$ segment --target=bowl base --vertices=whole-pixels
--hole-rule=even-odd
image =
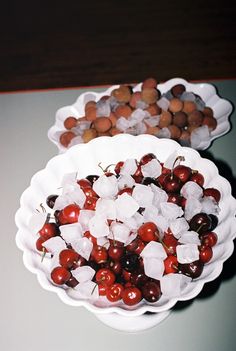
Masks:
[[[131,317],[120,315],[116,313],[100,314],[96,314],[96,316],[101,322],[110,327],[117,330],[132,333],[143,331],[147,330],[154,327],[168,317],[171,311],[169,310],[164,312],[154,313],[146,313],[142,315],[138,316]]]

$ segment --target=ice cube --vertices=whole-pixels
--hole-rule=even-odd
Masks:
[[[182,233],[183,232],[187,231],[189,229],[189,225],[185,218],[181,217],[182,218],[177,218],[171,221],[169,225],[171,231],[177,240],[178,239],[179,239]]]
[[[150,184],[150,186],[154,194],[153,203],[153,205],[157,207],[158,208],[160,208],[160,203],[167,202],[168,198],[168,194],[165,191],[154,184]]]
[[[107,249],[108,249],[110,245],[110,241],[106,238],[108,237],[101,237],[97,238],[97,245],[104,247]]]
[[[159,125],[160,117],[161,116],[153,116],[149,118],[147,118],[145,119],[145,123],[149,125],[147,126],[154,127]]]
[[[220,209],[217,203],[213,197],[207,196],[208,197],[203,197],[200,202],[201,202],[202,208],[202,212],[209,214],[219,215]]]
[[[184,264],[193,262],[199,259],[199,253],[198,246],[199,245],[195,244],[187,243],[189,244],[177,245],[176,249],[177,257],[178,262]]]
[[[79,294],[79,298],[90,299],[97,299],[99,296],[98,285],[92,281],[85,281],[87,282],[79,283],[75,288],[75,289]]]
[[[201,243],[200,239],[199,238],[199,234],[197,232],[193,231],[184,231],[183,233],[182,231],[181,237],[179,239],[179,243],[186,244],[193,244],[200,245]]]
[[[125,224],[116,222],[112,222],[110,226],[110,233],[108,237],[113,240],[119,241],[125,243],[127,240],[129,236],[130,232],[130,230]]]
[[[137,135],[144,134],[145,134],[145,133],[147,129],[147,127],[145,123],[141,122],[140,122],[136,124],[136,127],[135,125]]]
[[[180,194],[187,199],[190,198],[200,199],[203,195],[203,191],[202,187],[195,182],[193,181],[188,181],[183,185],[181,189]]]
[[[48,213],[44,212],[45,213],[36,212],[30,217],[28,225],[31,232],[36,234],[37,233],[40,231],[46,222],[48,217]]]
[[[144,258],[155,258],[160,260],[164,260],[167,256],[166,252],[162,244],[158,242],[152,241],[150,241],[141,252],[140,256]]]
[[[54,254],[59,251],[61,251],[67,248],[65,241],[60,237],[59,236],[55,236],[45,241],[45,242],[41,245],[47,249],[47,251],[53,254]]]
[[[120,173],[122,175],[132,175],[136,172],[137,168],[137,163],[135,159],[126,159],[126,160],[121,168]]]
[[[145,110],[148,106],[149,105],[142,100],[138,100],[136,103],[136,109],[140,109]]]
[[[114,96],[110,96],[108,100],[106,101],[109,101],[110,106],[112,111],[114,111],[119,105],[123,105],[123,104],[118,102],[116,98]]]
[[[88,238],[84,237],[77,241],[73,242],[73,246],[72,246],[74,250],[80,254],[81,256],[87,260],[89,259],[91,253],[93,248],[93,244],[92,243]]]
[[[137,236],[137,232],[132,232],[129,236],[124,244],[124,246],[126,246],[130,244]]]
[[[135,182],[134,178],[131,175],[127,174],[123,174],[125,175],[120,175],[118,179],[118,189],[120,190],[127,187],[130,188],[132,188],[134,186]]]
[[[203,111],[203,109],[204,109],[206,105],[205,103],[200,96],[196,95],[195,96],[195,102],[198,110]]]
[[[87,102],[91,101],[95,101],[96,99],[96,95],[92,93],[86,93],[83,97],[83,102],[84,106]]]
[[[103,173],[93,184],[93,189],[97,194],[99,197],[104,198],[112,198],[116,195],[118,191],[118,187],[117,178],[114,176],[107,176],[104,174]]]
[[[160,207],[162,215],[168,220],[173,220],[177,218],[182,216],[184,212],[183,211],[181,207],[173,203],[169,202],[164,202],[160,204]]]
[[[184,212],[184,217],[185,215],[186,220],[190,220],[194,215],[201,212],[202,211],[202,207],[201,202],[197,199],[189,197],[186,201]]]
[[[161,233],[159,234],[161,234],[167,231],[168,227],[169,227],[169,223],[167,219],[163,216],[159,214],[156,218],[154,223],[156,224]]]
[[[71,204],[71,200],[69,196],[67,195],[60,195],[56,198],[53,208],[54,211],[59,210],[61,210],[66,207],[66,206]]]
[[[115,200],[116,214],[117,219],[123,221],[133,216],[139,208],[139,204],[137,202],[133,197],[126,193],[121,194],[123,195],[119,195],[117,199]]]
[[[99,117],[107,117],[109,116],[111,112],[111,108],[110,103],[108,100],[99,100],[96,104],[96,116]]]
[[[147,276],[154,279],[158,279],[158,280],[163,276],[164,270],[164,264],[163,260],[155,258],[145,258],[143,259],[144,265],[144,271]]]
[[[161,97],[157,102],[157,104],[162,110],[167,111],[169,107],[170,103],[170,101],[165,97]]]
[[[144,207],[144,208],[148,206],[152,203],[154,196],[154,192],[153,194],[152,188],[145,185],[140,184],[136,184],[134,188],[133,189],[132,195],[133,199],[137,202],[140,207]]]
[[[101,216],[107,219],[114,220],[116,219],[116,208],[115,201],[111,199],[105,199],[99,198],[96,203],[96,214]]]
[[[56,252],[53,255],[53,256],[50,261],[50,269],[51,271],[55,268],[59,266],[60,266],[60,261],[59,259],[60,251]]]
[[[167,298],[171,298],[178,297],[180,296],[184,288],[190,283],[192,279],[189,277],[185,276],[181,274],[174,273],[170,273],[163,276],[160,280],[160,285],[163,296],[163,297]]]
[[[146,207],[142,214],[145,222],[154,222],[154,224],[156,220],[159,215],[159,211],[157,207],[152,205],[150,205]]]
[[[60,226],[61,237],[64,239],[67,244],[69,244],[79,239],[83,236],[83,232],[81,224],[77,222],[78,223],[74,223]]]
[[[107,219],[98,214],[95,214],[89,221],[89,230],[92,235],[96,238],[97,238],[110,235],[109,234],[109,227],[107,221]]]
[[[144,177],[149,177],[156,178],[160,176],[162,172],[162,167],[157,159],[152,159],[152,160],[145,164],[141,166],[141,170]]]
[[[194,103],[195,99],[195,95],[194,93],[185,91],[185,92],[182,93],[181,98],[182,101],[193,101]]]
[[[130,117],[131,120],[135,120],[136,122],[137,123],[142,122],[144,118],[149,117],[149,115],[146,110],[145,112],[143,109],[138,108],[136,109],[132,112],[132,113]]]
[[[129,120],[125,119],[127,118],[121,117],[119,118],[118,118],[116,122],[116,126],[119,130],[124,132],[125,131],[130,127],[130,123]]]
[[[95,211],[89,210],[80,210],[79,216],[78,218],[78,222],[80,223],[84,233],[86,231],[89,229],[89,222],[91,218],[95,215]]]
[[[77,174],[77,172],[70,172],[72,173],[68,173],[64,174],[63,179],[62,177],[61,187],[63,188],[68,184],[74,184],[72,185],[76,184]]]
[[[209,142],[210,140],[210,134],[208,126],[204,125],[193,130],[190,136],[190,141],[192,149],[193,148],[198,148],[202,141],[203,142]]]
[[[75,186],[74,189],[66,194],[71,200],[71,203],[75,203],[76,204],[81,208],[83,208],[84,204],[86,200],[86,196],[83,191],[79,186]]]
[[[77,268],[73,270],[73,276],[77,279],[79,283],[85,282],[93,279],[94,276],[96,272],[95,271],[92,267],[86,265]]]
[[[170,154],[164,162],[163,166],[166,168],[172,169],[174,165],[175,161],[176,160],[178,156],[178,152],[176,150]]]

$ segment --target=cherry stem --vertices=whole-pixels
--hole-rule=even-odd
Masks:
[[[109,172],[109,168],[112,166],[115,166],[115,164],[110,164],[104,169],[101,164],[101,162],[99,162],[98,166],[105,174],[108,170]]]
[[[46,255],[46,250],[43,246],[43,252],[42,250],[43,254],[42,252],[41,263],[42,263]]]
[[[173,172],[174,167],[175,169],[176,163],[178,160],[180,164],[181,162],[185,161],[185,157],[183,156],[178,156],[175,160],[173,164],[172,170]]]
[[[197,228],[196,232],[199,233],[199,232],[202,228],[205,224],[206,226],[206,223],[201,223],[199,227]]]
[[[92,290],[91,295],[93,295],[93,292],[94,294],[96,287],[99,285],[97,283],[96,283]]]

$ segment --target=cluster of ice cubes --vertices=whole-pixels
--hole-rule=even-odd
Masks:
[[[68,224],[60,226],[61,236],[53,237],[44,242],[43,246],[53,255],[52,268],[58,261],[58,255],[60,251],[66,248],[68,244],[83,257],[88,261],[94,245],[84,234],[87,230],[96,238],[99,245],[104,245],[107,249],[109,245],[109,239],[116,240],[127,245],[136,238],[138,229],[144,222],[154,222],[158,228],[161,238],[169,228],[181,245],[177,245],[177,260],[181,263],[190,263],[199,259],[199,252],[198,247],[200,243],[198,233],[190,230],[188,222],[195,214],[203,211],[207,213],[218,214],[220,209],[218,205],[212,197],[204,197],[202,189],[199,185],[191,181],[184,184],[180,194],[186,198],[185,211],[178,205],[168,202],[168,194],[162,189],[154,184],[148,186],[134,182],[132,175],[137,169],[136,159],[128,159],[124,163],[119,176],[102,174],[93,184],[93,189],[99,196],[95,211],[83,209],[85,201],[85,196],[77,181],[77,173],[70,173],[65,175],[62,181],[61,194],[58,196],[52,211],[59,210],[72,203],[78,204],[81,209],[77,223]],[[144,263],[144,270],[146,275],[152,278],[160,280],[163,294],[172,296],[173,292],[170,287],[172,283],[177,285],[177,292],[188,279],[175,274],[164,276],[164,259],[168,256],[161,242],[150,241],[145,247],[141,253]],[[73,273],[79,282],[76,290],[80,296],[88,297],[92,290],[96,290],[94,297],[98,293],[92,281],[95,272],[89,267],[85,266],[76,269]],[[48,217],[47,213],[36,212],[31,217],[29,223],[30,230],[36,233],[41,229]],[[161,164],[155,159],[142,166],[142,171],[146,177],[158,177],[161,173]],[[118,196],[118,192],[128,186],[133,188],[132,195],[124,192]],[[172,159],[176,158],[176,152],[166,160],[166,164],[170,164]]]

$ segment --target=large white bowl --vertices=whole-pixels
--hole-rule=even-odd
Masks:
[[[133,136],[126,134],[111,137],[102,137],[95,139],[88,143],[74,146],[64,153],[52,158],[47,164],[45,168],[34,175],[29,186],[22,195],[20,202],[20,207],[15,216],[18,231],[16,237],[17,246],[23,251],[23,258],[25,266],[32,272],[36,274],[39,282],[42,287],[57,294],[64,303],[75,306],[83,306],[95,314],[104,322],[116,328],[129,331],[145,329],[156,324],[166,317],[177,301],[189,300],[197,296],[202,289],[205,283],[213,280],[221,274],[223,263],[233,252],[233,242],[236,232],[236,201],[231,194],[231,187],[228,181],[219,175],[217,168],[212,162],[201,157],[198,152],[190,148],[182,147],[176,142],[168,139],[161,139],[148,135]],[[64,174],[70,172],[79,171],[79,178],[84,177],[90,174],[101,174],[101,169],[97,166],[100,162],[105,166],[129,158],[139,158],[149,152],[154,153],[160,161],[165,161],[175,150],[181,155],[185,157],[185,164],[203,173],[205,178],[205,187],[214,187],[220,190],[222,195],[219,205],[221,209],[219,216],[219,223],[216,231],[218,235],[218,243],[213,249],[213,259],[204,268],[202,275],[189,283],[177,298],[167,299],[161,298],[158,302],[151,304],[141,301],[137,306],[131,307],[126,306],[121,302],[114,304],[105,304],[98,301],[87,301],[74,298],[72,288],[62,288],[52,284],[50,278],[50,258],[45,258],[42,264],[40,255],[35,248],[36,235],[31,233],[28,224],[29,219],[41,203],[45,203],[46,196],[57,192]],[[145,312],[154,312],[148,316]]]
[[[210,133],[210,140],[201,142],[197,149],[200,150],[205,150],[210,146],[213,140],[227,133],[230,129],[229,117],[232,112],[232,106],[230,102],[220,97],[219,96],[214,86],[208,83],[191,83],[181,78],[174,78],[162,83],[158,84],[157,87],[162,94],[168,92],[175,84],[182,84],[186,87],[186,91],[192,92],[201,97],[207,106],[211,107],[217,120],[217,126],[215,130]],[[59,138],[62,132],[66,131],[64,124],[65,119],[69,116],[73,116],[77,118],[84,116],[84,106],[89,100],[98,101],[102,96],[111,94],[112,90],[119,87],[119,85],[115,85],[102,92],[98,92],[88,91],[80,95],[77,99],[74,104],[62,107],[56,113],[54,125],[48,130],[48,139],[57,146],[60,153],[68,150],[59,142]],[[141,82],[133,88],[134,92],[141,90]]]

